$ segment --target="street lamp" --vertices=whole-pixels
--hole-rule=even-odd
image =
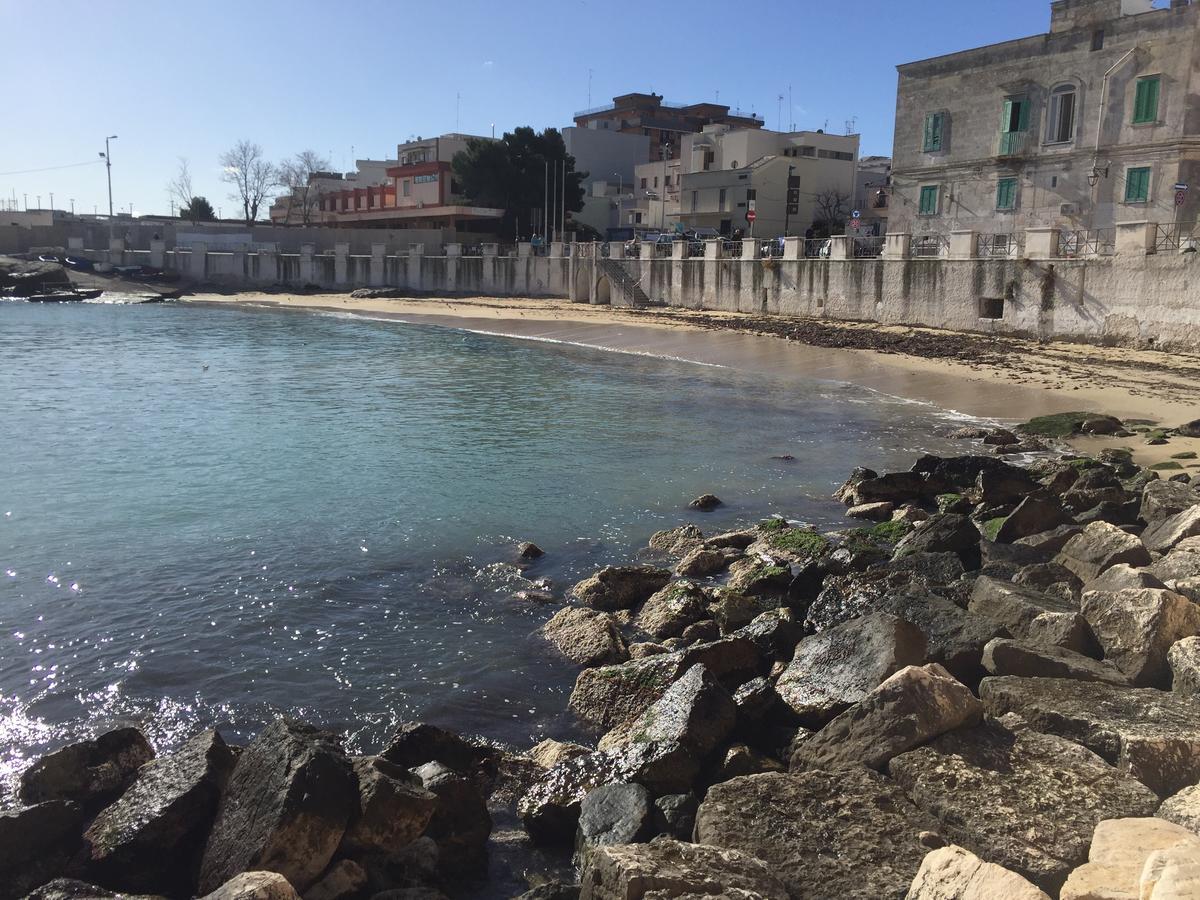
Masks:
[[[1105,165],[1102,169],[1096,162],[1087,177],[1088,183],[1090,187],[1095,187],[1099,181],[1101,177],[1105,178],[1109,178],[1109,166]]]
[[[610,173],[617,175],[619,180],[619,186],[616,204],[618,214],[617,215],[617,227],[622,226],[622,206],[623,184],[623,174],[616,172]]]
[[[111,173],[111,154],[109,142],[114,139],[118,139],[116,135],[105,137],[106,150],[98,155],[105,160],[107,173],[109,215],[110,239],[111,241],[113,230],[113,211],[112,196]]]

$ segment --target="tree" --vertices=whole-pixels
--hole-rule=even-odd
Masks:
[[[583,207],[583,190],[581,183],[587,173],[575,172],[575,158],[568,154],[560,132],[555,129],[546,129],[540,133],[526,126],[505,134],[500,141],[473,139],[468,142],[467,149],[455,156],[452,166],[462,192],[473,204],[505,210],[499,233],[506,239],[515,239],[519,231],[532,232],[531,219],[534,212],[545,209],[547,162],[552,173],[558,170],[561,183],[561,163],[566,162],[565,204],[567,212],[579,212]],[[549,198],[552,208],[561,201],[561,194],[557,192]]]
[[[815,194],[814,199],[817,215],[814,224],[818,231],[823,230],[827,236],[839,231],[843,234],[848,214],[849,196],[836,189],[826,189]]]
[[[319,182],[314,183],[313,176],[330,170],[331,165],[330,161],[311,150],[305,150],[282,162],[277,167],[280,185],[285,188],[288,194],[288,203],[284,224],[288,224],[295,212],[301,223],[307,225],[312,221],[314,212],[318,209],[324,192]]]
[[[179,210],[179,217],[192,218],[183,211],[189,207],[194,196],[192,181],[189,170],[188,160],[180,156],[178,169],[174,178],[168,182],[167,189],[168,197]]]
[[[269,190],[279,182],[275,166],[265,160],[261,146],[246,140],[241,140],[231,149],[222,154],[219,161],[223,169],[222,180],[234,187],[229,197],[242,205],[245,222],[248,226],[257,220],[260,207]]]
[[[214,221],[216,218],[214,209],[204,196],[193,196],[186,206],[180,208],[179,214],[181,218],[186,218],[194,223],[200,221]]]

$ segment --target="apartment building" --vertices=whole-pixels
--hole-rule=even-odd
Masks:
[[[1200,207],[1200,84],[1193,73],[1200,71],[1200,3],[1192,0],[1054,0],[1048,33],[899,66],[894,158],[888,223],[890,232],[947,233],[955,229],[1002,235],[1044,226],[1073,232],[1110,230],[1116,222],[1146,221],[1191,230]]]
[[[689,104],[667,102],[658,94],[631,93],[613,98],[612,103],[577,113],[573,119],[577,127],[590,129],[614,131],[627,134],[639,134],[649,138],[647,162],[667,158],[678,158],[683,136],[701,131],[705,126],[723,124],[740,129],[761,129],[764,123],[762,116],[730,109],[727,105],[706,102]]]

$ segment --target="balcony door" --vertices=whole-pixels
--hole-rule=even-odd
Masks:
[[[1030,104],[1027,95],[1019,95],[1005,98],[1002,116],[1000,148],[1000,155],[1011,155],[1017,152],[1023,147],[1029,124],[1029,110]]]

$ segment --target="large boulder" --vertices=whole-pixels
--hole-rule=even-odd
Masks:
[[[904,900],[1050,900],[1049,896],[1021,876],[1000,866],[987,862],[962,847],[951,845],[931,852],[924,858]]]
[[[629,658],[628,649],[613,614],[583,607],[564,607],[542,626],[542,634],[551,643],[569,660],[586,667],[624,662]]]
[[[1155,815],[1186,828],[1194,834],[1200,837],[1200,782],[1190,787],[1187,787],[1163,801]]]
[[[767,865],[749,855],[735,851],[659,838],[648,844],[630,844],[597,847],[586,855],[581,877],[580,900],[666,900],[671,897],[692,900],[708,897],[730,900],[786,900],[790,896]]]
[[[974,584],[968,608],[970,612],[992,618],[1003,625],[1012,637],[1035,644],[1064,647],[1084,654],[1095,653],[1095,641],[1087,622],[1074,605],[1062,599],[1010,582],[981,575]]]
[[[1164,521],[1192,507],[1200,504],[1200,494],[1190,485],[1168,480],[1160,479],[1147,483],[1143,489],[1139,515],[1149,528],[1156,527]]]
[[[1110,663],[1094,659],[1061,647],[1032,644],[1011,639],[997,638],[988,643],[983,652],[983,667],[992,675],[1063,678],[1104,682],[1120,686],[1130,686],[1130,679]]]
[[[979,563],[979,551],[980,533],[968,516],[955,514],[938,514],[920,523],[897,544],[894,555],[898,558],[921,553],[952,553],[959,557],[968,568],[977,568]]]
[[[211,892],[199,900],[300,900],[300,896],[289,881],[281,875],[273,871],[248,871],[237,875]]]
[[[1200,708],[1192,701],[1172,693],[1148,689],[1128,688],[1068,679],[1004,677],[987,678],[980,684],[980,695],[987,712],[995,717],[1013,712],[1037,729],[1081,743],[1123,772],[1127,772],[1164,798],[1200,780]]]
[[[746,639],[754,645],[764,659],[789,659],[802,635],[802,626],[792,609],[781,607],[760,613],[748,624],[734,632],[735,637]]]
[[[422,780],[405,769],[378,756],[356,758],[352,763],[358,783],[358,797],[341,842],[342,851],[352,854],[387,850],[404,846],[422,836],[434,813],[438,800],[436,795],[423,787]]]
[[[1147,549],[1161,553],[1168,551],[1187,538],[1200,536],[1200,503],[1145,529],[1141,539]]]
[[[576,851],[584,851],[589,847],[647,842],[654,834],[655,808],[651,794],[645,787],[637,784],[608,784],[590,791],[582,801],[576,839]]]
[[[397,728],[388,745],[380,755],[383,759],[404,769],[413,769],[432,761],[437,761],[459,773],[473,777],[486,789],[490,789],[497,777],[500,755],[496,748],[477,739],[469,740],[455,733],[428,723],[418,722],[404,722]]]
[[[892,675],[860,701],[801,744],[791,759],[791,769],[831,769],[864,765],[879,770],[893,757],[951,730],[974,724],[982,717],[982,707],[971,691],[937,663],[924,666],[909,666]]]
[[[1200,699],[1200,636],[1192,636],[1176,642],[1168,652],[1168,661],[1172,674],[1172,689],[1179,694]]]
[[[1008,630],[993,618],[968,612],[951,600],[929,593],[920,592],[906,593],[901,592],[887,599],[878,608],[897,616],[917,626],[927,638],[926,656],[928,661],[939,663],[957,679],[969,685],[977,684],[984,673],[981,664],[983,649],[991,639],[1010,636]]]
[[[358,800],[357,780],[336,736],[306,724],[280,717],[266,727],[240,755],[223,796],[201,861],[199,891],[212,891],[238,873],[258,869],[278,872],[301,892],[315,882],[332,859]]]
[[[1069,540],[1054,560],[1071,571],[1086,583],[1117,563],[1126,563],[1135,568],[1149,565],[1151,560],[1147,547],[1137,538],[1117,526],[1104,522],[1092,522],[1078,535]]]
[[[436,804],[426,832],[437,843],[439,865],[444,873],[458,873],[480,869],[486,864],[486,846],[493,824],[482,787],[476,780],[434,760],[414,770],[425,790],[436,796]]]
[[[37,886],[65,872],[68,862],[78,847],[86,813],[78,803],[61,800],[52,800],[24,808],[12,809],[0,812],[0,900],[15,900]]]
[[[988,860],[1016,872],[1053,895],[1070,871],[1085,859],[1092,831],[1098,821],[1118,816],[1151,814],[1158,801],[1144,785],[1116,770],[1086,748],[1065,739],[1027,729],[1012,731],[995,721],[943,735],[930,744],[892,759],[890,773],[915,805],[940,821],[942,836]]]
[[[775,684],[779,696],[797,715],[801,723],[809,727],[818,727],[863,698],[889,676],[908,665],[920,665],[925,662],[926,642],[924,634],[909,622],[885,613],[873,613],[803,639],[796,647],[793,658]]]
[[[332,865],[317,883],[305,893],[304,900],[350,900],[360,894],[369,882],[369,875],[360,864],[351,859],[344,858]]]
[[[1103,649],[1105,658],[1117,666],[1138,686],[1168,686],[1171,677],[1167,656],[1172,646],[1180,639],[1200,634],[1200,607],[1181,595],[1162,589],[1127,589],[1114,592],[1088,592],[1083,595],[1082,611]]]
[[[953,553],[922,553],[905,557],[875,566],[864,572],[850,572],[825,578],[817,595],[809,605],[805,617],[805,628],[811,631],[821,631],[884,607],[894,598],[900,596],[946,596],[951,600],[958,590],[957,583],[965,571],[962,561]]]
[[[1130,589],[1142,589],[1146,588],[1165,589],[1166,585],[1148,568],[1136,569],[1126,564],[1122,563],[1111,567],[1102,574],[1083,585],[1080,594],[1092,591],[1102,591],[1111,592]]]
[[[919,840],[920,832],[937,827],[929,817],[915,810],[892,781],[860,767],[834,773],[814,770],[796,775],[766,774],[741,777],[711,787],[696,816],[695,840],[700,843],[738,851],[765,861],[793,898],[819,896],[849,900],[902,896],[918,870],[925,852]]]
[[[542,769],[550,769],[561,762],[591,753],[591,748],[571,742],[563,742],[547,738],[532,747],[528,753],[529,758]]]
[[[582,604],[596,609],[613,611],[632,608],[643,602],[671,581],[671,572],[666,569],[650,566],[610,566],[602,569],[575,585],[571,592]]]
[[[154,752],[144,735],[137,728],[125,727],[102,734],[96,738],[69,745],[40,758],[21,774],[19,796],[25,804],[35,804],[53,800],[76,801],[92,807],[99,806],[119,795],[129,784],[140,767],[154,757]]]
[[[701,546],[694,549],[684,556],[676,567],[676,574],[681,577],[704,577],[716,574],[724,570],[743,555],[743,551],[733,548],[710,548]]]
[[[733,730],[737,720],[737,707],[728,690],[712,676],[703,664],[695,664],[637,719],[628,725],[629,739],[634,742],[678,742],[699,760],[704,758],[725,741]]]
[[[119,893],[72,878],[55,878],[26,893],[12,894],[11,896],[23,896],[24,900],[164,900],[158,895],[132,895],[124,892]]]
[[[693,525],[687,524],[672,529],[655,532],[649,540],[649,547],[654,550],[674,556],[681,556],[703,541],[703,533],[699,528]]]
[[[1072,519],[1057,498],[1028,496],[1024,498],[1004,520],[997,531],[995,539],[1000,544],[1011,544],[1021,539],[1046,532],[1071,523]]]
[[[643,606],[636,619],[636,626],[659,640],[680,636],[687,627],[706,617],[708,596],[700,586],[688,581],[677,581],[669,584],[651,596]]]
[[[1142,891],[1143,872],[1151,855],[1158,851],[1181,847],[1188,848],[1194,860],[1200,860],[1200,838],[1181,826],[1159,818],[1119,818],[1099,822],[1094,830],[1088,855],[1088,862],[1073,871],[1063,886],[1060,900],[1092,900],[1096,898],[1145,898],[1149,900],[1160,895]]]
[[[84,835],[88,856],[88,870],[106,885],[133,892],[173,894],[189,894],[194,890],[196,869],[223,790],[234,767],[234,754],[214,729],[196,734],[174,753],[146,762],[124,794],[95,818]]]

